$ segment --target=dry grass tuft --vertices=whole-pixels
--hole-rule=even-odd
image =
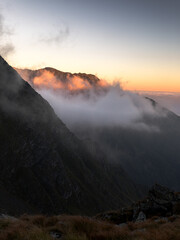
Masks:
[[[0,221],[0,240],[51,240],[53,239],[49,232],[54,231],[59,231],[62,235],[62,240],[153,240],[180,240],[180,217],[176,216],[171,217],[166,220],[159,220],[156,218],[150,219],[144,222],[140,223],[129,223],[124,226],[120,226],[110,223],[91,218],[78,216],[67,216],[63,215],[50,217],[41,215],[37,216],[30,216],[24,215],[17,220],[5,219]]]

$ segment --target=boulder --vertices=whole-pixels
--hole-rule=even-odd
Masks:
[[[146,214],[145,216],[144,212],[140,211],[142,212],[139,212],[139,214],[136,220],[136,222],[142,222],[146,220]]]

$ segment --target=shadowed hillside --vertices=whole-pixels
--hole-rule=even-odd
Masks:
[[[131,92],[124,91],[117,85],[101,85],[101,80],[92,75],[80,74],[71,74],[71,78],[68,78],[68,74],[51,68],[46,68],[35,71],[25,70],[18,70],[33,87],[38,90],[40,94],[48,100],[56,112],[63,120],[74,134],[86,142],[90,150],[94,149],[93,144],[105,154],[109,161],[114,163],[114,166],[122,166],[136,184],[144,184],[150,186],[157,182],[180,191],[180,150],[179,146],[180,138],[180,117],[163,107],[152,99],[135,94]],[[62,84],[60,90],[54,83],[68,82],[76,75],[80,76],[84,84],[83,92],[78,84],[79,80],[75,79],[76,86],[79,92],[69,88],[68,89]],[[38,85],[33,84],[39,79]],[[85,86],[86,81],[91,85]],[[50,75],[44,74],[48,72]],[[91,82],[89,78],[91,75]]]
[[[142,194],[129,179],[123,170],[119,165],[114,172],[114,166],[107,162],[104,156],[94,158],[86,149],[82,142],[75,137],[66,127],[62,121],[58,118],[46,100],[45,100],[26,82],[0,57],[0,164],[0,208],[1,212],[7,212],[11,214],[17,214],[26,212],[33,213],[79,213],[93,214],[106,209],[113,209],[126,204],[138,198]]]

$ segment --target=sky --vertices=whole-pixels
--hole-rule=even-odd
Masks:
[[[35,69],[48,66],[56,68],[62,71],[73,72],[82,72],[95,74],[99,77],[111,82],[114,81],[120,81],[123,88],[132,90],[180,92],[180,0],[77,0],[0,0],[0,13],[3,18],[3,27],[8,30],[5,34],[4,40],[0,37],[0,42],[8,40],[14,46],[14,51],[8,53],[5,57],[12,66],[20,68],[28,68]]]

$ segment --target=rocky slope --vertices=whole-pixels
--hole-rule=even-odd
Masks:
[[[119,224],[125,223],[131,221],[137,222],[144,221],[147,219],[154,217],[161,218],[169,217],[175,215],[180,215],[180,192],[175,192],[167,188],[157,184],[155,184],[149,191],[149,192],[146,198],[133,204],[130,207],[126,208],[122,208],[121,210],[117,211],[110,212],[104,213],[97,215],[97,218],[103,220],[107,220],[114,223]]]
[[[98,157],[94,158],[85,147],[82,142],[75,137],[66,127],[62,121],[57,117],[47,101],[42,98],[33,88],[18,75],[16,71],[7,64],[4,59],[0,58],[0,161],[0,213],[6,212],[10,214],[18,214],[26,212],[33,213],[76,213],[93,214],[108,209],[114,209],[131,202],[140,197],[141,193],[128,177],[121,167],[112,165],[106,161],[106,157],[103,154]]]

